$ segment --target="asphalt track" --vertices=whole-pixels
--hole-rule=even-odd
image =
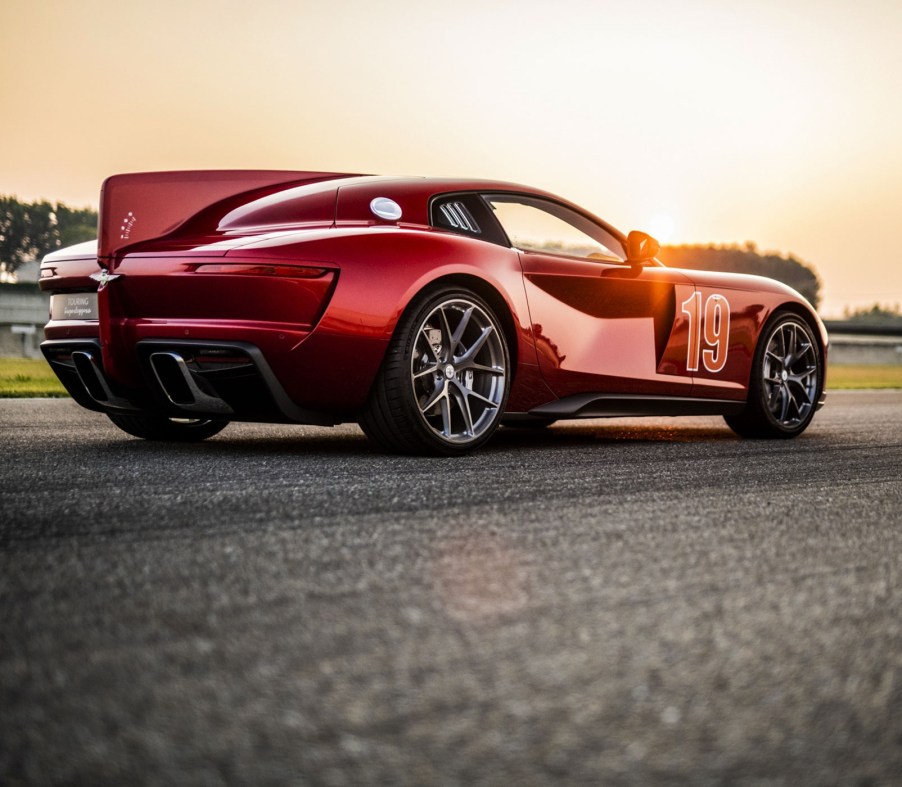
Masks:
[[[899,784],[902,766],[902,392],[835,393],[803,438],[787,442],[741,442],[716,419],[603,420],[556,426],[543,433],[502,432],[484,451],[456,461],[383,456],[373,452],[355,426],[333,429],[236,424],[201,446],[158,445],[127,438],[101,417],[61,400],[0,400],[3,480],[0,539],[0,783],[142,784],[668,784]]]

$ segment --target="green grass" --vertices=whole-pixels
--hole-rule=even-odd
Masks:
[[[45,360],[41,359],[0,358],[0,397],[11,398],[34,397],[64,397],[68,395]]]
[[[829,365],[827,379],[827,390],[856,389],[875,389],[902,388],[902,365]]]
[[[0,397],[6,398],[19,397],[63,397],[68,395],[58,380],[45,360],[39,359],[0,358]],[[828,390],[902,388],[902,364],[898,365],[874,366],[859,365],[853,366],[831,365],[828,372]]]

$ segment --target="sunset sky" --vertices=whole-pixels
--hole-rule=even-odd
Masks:
[[[902,303],[902,260],[896,236],[902,204],[902,1],[686,0],[555,0],[387,0],[315,2],[280,0],[128,0],[0,0],[0,193],[97,207],[100,182],[111,173],[159,169],[273,168],[486,177],[529,183],[574,200],[623,229],[646,228],[671,243],[744,243],[795,255],[814,265],[824,282],[822,314],[839,316],[845,306]]]

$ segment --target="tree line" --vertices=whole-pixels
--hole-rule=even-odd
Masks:
[[[40,259],[46,254],[59,248],[96,238],[98,217],[97,212],[89,208],[73,208],[60,202],[54,203],[44,200],[24,203],[13,196],[0,196],[0,271],[8,275],[13,273],[25,263]]]
[[[895,326],[902,325],[902,307],[898,304],[885,304],[876,303],[869,307],[863,307],[853,310],[847,307],[844,311],[844,317],[849,323],[872,325],[891,325]]]
[[[59,202],[53,203],[44,200],[28,203],[11,196],[0,196],[0,271],[10,275],[26,262],[38,260],[51,251],[97,237],[97,212],[89,208],[76,209]],[[748,273],[774,278],[793,287],[817,307],[820,299],[820,280],[812,267],[791,255],[785,256],[771,252],[760,253],[752,243],[743,246],[685,245],[663,247],[658,256],[668,266],[700,270]]]
[[[816,308],[819,306],[821,283],[813,267],[791,255],[785,256],[772,252],[759,252],[753,243],[748,243],[743,246],[733,245],[683,245],[663,246],[657,258],[667,266],[697,270],[742,273],[764,276],[783,282],[799,292]]]

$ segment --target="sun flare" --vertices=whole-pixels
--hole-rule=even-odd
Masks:
[[[675,227],[675,222],[671,214],[660,212],[652,216],[647,225],[649,233],[662,244],[668,243],[671,239],[674,233]]]

